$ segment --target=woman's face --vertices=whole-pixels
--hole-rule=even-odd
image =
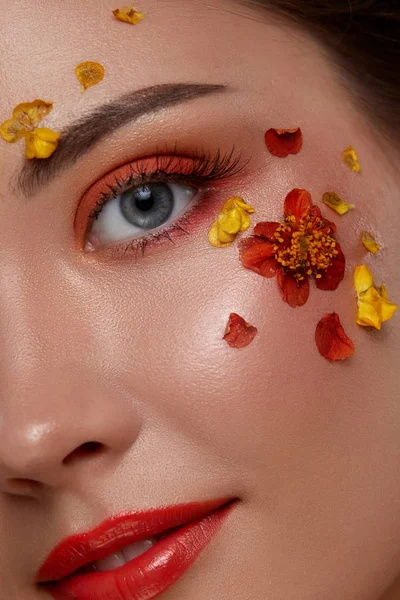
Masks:
[[[169,600],[281,600],[372,600],[393,597],[388,590],[400,571],[400,407],[398,389],[399,321],[396,317],[376,333],[356,326],[352,273],[356,264],[369,263],[378,283],[386,283],[393,301],[400,298],[400,281],[397,262],[400,184],[388,157],[395,149],[381,143],[349,92],[337,82],[333,66],[314,42],[288,24],[274,24],[257,12],[224,0],[142,0],[140,7],[147,19],[134,26],[115,20],[109,0],[12,2],[1,1],[0,36],[2,40],[0,121],[7,120],[16,104],[38,98],[55,103],[44,125],[70,136],[69,154],[60,144],[58,157],[25,166],[23,142],[13,145],[0,141],[0,380],[0,574],[2,598],[25,600],[51,598],[34,580],[51,550],[66,537],[91,530],[107,519],[122,512],[227,498],[240,500],[195,563],[162,597]],[[319,206],[324,192],[335,191],[357,207],[342,218],[323,206],[323,214],[337,223],[339,240],[347,259],[346,278],[335,293],[313,289],[305,307],[294,309],[282,302],[275,279],[265,279],[240,265],[237,243],[223,250],[211,247],[207,234],[225,200],[238,194],[256,209],[251,223],[282,220],[284,196],[295,187],[308,189]],[[167,232],[146,244],[136,238],[153,233],[130,225],[109,203],[97,220],[93,246],[84,244],[89,215],[109,187],[133,173],[150,182],[166,154],[183,170],[204,154],[212,162],[231,154],[241,160],[242,169],[232,176],[178,181],[159,174],[160,190],[172,193],[175,211],[166,223]],[[319,356],[314,339],[315,326],[326,313],[338,311],[343,326],[357,347],[353,359],[333,364]],[[300,154],[282,160],[268,154],[263,135],[270,128],[302,128],[305,142]],[[222,340],[228,317],[234,311],[259,329],[254,342],[244,350],[232,349]],[[76,65],[90,59],[105,65],[105,81],[82,94],[74,72]],[[367,255],[358,240],[362,229],[374,231],[385,245],[378,257]],[[363,169],[358,176],[343,164],[340,153],[349,144],[356,146]],[[200,202],[180,228],[174,227],[175,215],[190,208]],[[117,103],[113,115],[102,106]]]

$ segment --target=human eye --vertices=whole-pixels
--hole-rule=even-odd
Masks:
[[[85,252],[93,252],[111,249],[118,255],[125,256],[131,252],[138,256],[140,251],[148,251],[155,242],[159,245],[165,241],[173,242],[174,236],[188,233],[187,228],[196,213],[201,211],[204,204],[212,201],[216,184],[239,173],[242,169],[241,158],[233,148],[228,154],[222,154],[220,150],[215,153],[196,152],[191,156],[183,156],[175,154],[163,155],[141,159],[118,168],[95,183],[84,195],[78,209],[77,216],[78,225],[83,232],[83,248]]]

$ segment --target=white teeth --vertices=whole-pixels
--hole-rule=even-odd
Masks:
[[[151,548],[156,542],[156,538],[150,538],[145,540],[131,545],[126,547],[122,551],[126,561],[130,561],[139,556]]]
[[[115,570],[120,567],[149,550],[156,542],[156,538],[149,538],[147,539],[130,545],[102,560],[93,563],[93,570],[100,572]]]

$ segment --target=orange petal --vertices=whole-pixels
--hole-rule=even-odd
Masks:
[[[325,315],[318,324],[315,333],[315,339],[318,350],[323,357],[331,361],[344,360],[352,356],[355,350],[354,344],[346,334],[340,322],[339,316],[335,312],[330,314]]]
[[[113,13],[116,19],[125,22],[135,25],[144,19],[145,15],[132,7],[134,6],[126,6],[128,7],[123,7],[113,10]]]
[[[240,257],[242,264],[247,268],[266,278],[270,278],[274,277],[280,267],[274,257],[273,244],[269,242],[264,242],[259,238],[253,236],[244,240],[239,243]]]
[[[345,274],[346,259],[338,243],[336,243],[336,249],[338,253],[332,260],[331,264],[325,271],[321,271],[322,278],[316,279],[316,284],[319,289],[327,291],[332,291],[336,290],[343,279]]]
[[[310,289],[309,280],[306,276],[303,280],[298,282],[290,275],[286,275],[281,271],[278,272],[277,280],[281,290],[283,300],[292,307],[294,308],[303,306],[308,300]]]
[[[84,91],[90,87],[95,85],[99,83],[103,80],[105,71],[103,66],[99,63],[91,61],[87,61],[79,64],[75,69],[75,73],[82,87],[82,91]]]
[[[231,348],[244,348],[251,344],[258,332],[256,328],[248,323],[241,317],[235,313],[231,313],[229,319],[225,332],[224,339]]]
[[[299,189],[297,188],[290,191],[285,200],[284,207],[284,212],[285,218],[290,216],[294,216],[297,221],[309,215],[313,205],[310,193],[304,189]]]
[[[364,230],[361,234],[361,240],[365,248],[375,256],[382,247],[380,244],[378,244],[372,234]]]
[[[9,120],[4,122],[0,127],[0,134],[7,143],[14,143],[18,141],[28,133],[33,131],[45,116],[52,110],[53,104],[37,99],[36,100],[19,104],[13,109],[12,118]]]
[[[261,237],[266,238],[269,242],[274,243],[276,242],[275,233],[278,228],[281,224],[277,222],[261,222],[255,225],[254,232],[255,235]]]
[[[350,167],[354,172],[360,172],[361,168],[358,159],[356,151],[352,146],[350,146],[344,150],[342,154],[343,161],[344,161],[346,165]]]
[[[270,153],[275,156],[281,158],[285,158],[290,155],[294,155],[299,153],[303,144],[303,136],[300,128],[284,130],[285,129],[278,129],[270,128],[265,135],[265,143]]]

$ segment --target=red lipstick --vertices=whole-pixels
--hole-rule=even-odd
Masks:
[[[217,533],[234,505],[234,500],[226,499],[188,504],[130,513],[124,513],[108,520],[89,532],[72,536],[60,543],[50,554],[37,575],[36,582],[40,588],[48,591],[55,600],[136,600],[153,600],[163,593],[185,573]],[[131,545],[151,538],[156,540],[153,546],[132,560],[113,570],[95,571],[94,562],[103,560]]]

